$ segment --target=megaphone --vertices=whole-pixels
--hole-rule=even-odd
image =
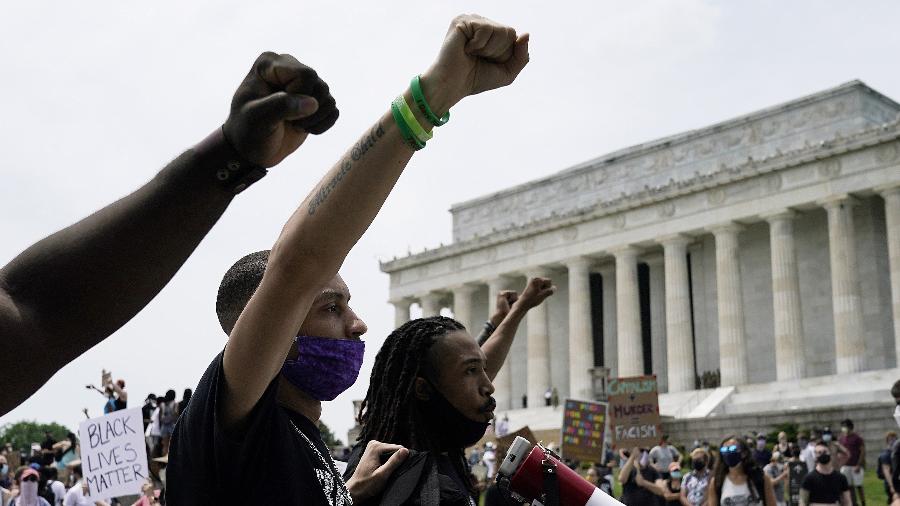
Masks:
[[[514,499],[529,503],[536,501],[546,506],[625,506],[596,487],[560,461],[553,453],[540,445],[534,445],[522,437],[516,437],[509,449],[499,469],[497,479],[501,486],[507,488]]]

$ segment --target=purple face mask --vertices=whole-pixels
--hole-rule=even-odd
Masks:
[[[305,336],[295,338],[300,355],[295,359],[286,359],[281,372],[290,383],[319,401],[331,401],[356,381],[362,364],[365,346],[363,341],[356,339],[340,339]]]

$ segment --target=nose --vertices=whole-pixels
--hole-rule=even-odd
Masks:
[[[366,333],[368,329],[366,324],[360,319],[356,313],[351,310],[348,315],[349,320],[348,325],[348,335],[352,337],[357,339]]]
[[[483,382],[481,387],[483,395],[487,397],[492,395],[495,391],[495,387],[485,372],[483,375]]]

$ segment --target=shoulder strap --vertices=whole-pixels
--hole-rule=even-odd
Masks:
[[[440,495],[437,460],[429,456],[425,465],[427,469],[426,479],[420,491],[420,500],[422,505],[437,505],[440,501]]]

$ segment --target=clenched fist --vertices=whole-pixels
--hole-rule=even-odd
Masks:
[[[298,148],[310,133],[321,134],[330,128],[338,118],[339,112],[326,84],[313,69],[301,63],[290,55],[267,52],[260,55],[234,95],[229,116],[224,125],[225,136],[238,153],[252,163],[265,168],[276,165]]]
[[[451,103],[455,103],[465,97],[511,84],[529,61],[528,45],[529,37],[528,33],[518,34],[515,29],[477,15],[459,15],[452,21],[438,56],[427,73],[428,77],[450,93]]]

